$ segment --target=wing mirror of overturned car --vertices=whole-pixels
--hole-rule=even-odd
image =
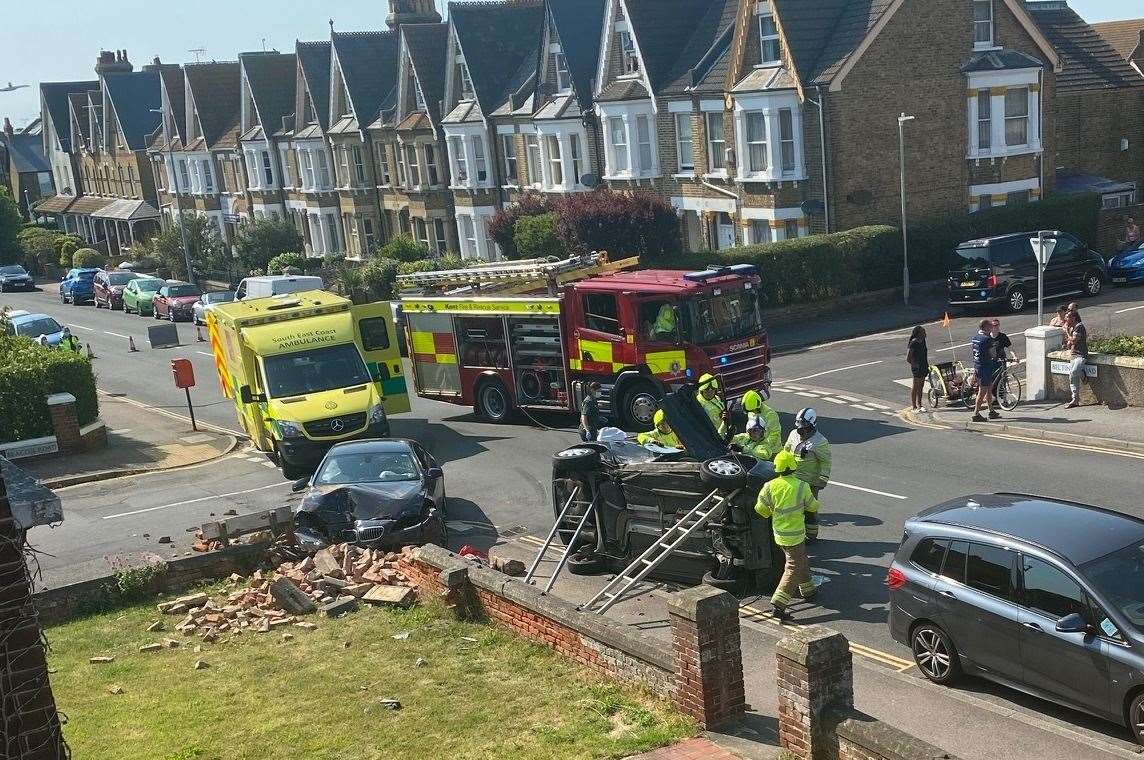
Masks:
[[[443,477],[443,472],[442,468],[438,467],[432,467],[427,470],[426,474],[427,478],[431,479],[435,479]]]
[[[296,480],[292,483],[291,488],[292,492],[296,493],[304,490],[308,487],[309,483],[309,478],[307,477]]]
[[[1055,626],[1056,631],[1064,633],[1085,633],[1090,630],[1090,626],[1083,616],[1077,613],[1072,613],[1059,619]]]

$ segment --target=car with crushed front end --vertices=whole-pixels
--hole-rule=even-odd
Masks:
[[[313,475],[293,483],[294,492],[307,492],[295,512],[295,537],[302,548],[314,552],[333,543],[349,542],[363,547],[392,550],[408,545],[431,543],[447,546],[445,479],[442,468],[431,454],[417,441],[387,438],[348,441],[334,445],[327,452]]]
[[[774,545],[770,520],[758,516],[754,509],[762,485],[775,476],[773,465],[733,451],[721,438],[695,399],[696,386],[691,383],[663,397],[662,406],[669,423],[686,449],[669,449],[623,441],[582,443],[553,455],[552,486],[554,515],[558,520],[567,503],[572,504],[558,530],[559,539],[567,546],[587,508],[595,501],[594,514],[577,537],[567,567],[572,574],[589,574],[626,568],[713,490],[728,498],[704,526],[693,533],[654,570],[652,577],[688,583],[702,582],[732,591],[769,590],[774,586],[783,568],[783,552]]]

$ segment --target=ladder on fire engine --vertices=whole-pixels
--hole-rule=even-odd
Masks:
[[[546,287],[553,296],[559,285],[593,276],[629,269],[639,265],[639,256],[612,262],[603,251],[558,260],[550,259],[537,259],[481,264],[461,269],[441,270],[397,275],[398,287],[403,290],[421,289],[427,293],[447,293],[451,291],[467,295],[486,294],[509,295],[526,293]]]
[[[577,485],[573,490],[566,503],[556,520],[552,529],[525,576],[524,581],[530,583],[541,561],[551,547],[561,527],[569,515],[579,493],[580,489]],[[574,549],[578,538],[587,523],[588,519],[595,511],[596,502],[594,498],[587,507],[571,537],[567,540],[565,549],[555,569],[552,573],[544,590],[545,593],[549,592]]]
[[[716,489],[698,503],[685,515],[650,545],[647,550],[616,576],[590,600],[578,608],[588,611],[594,611],[601,615],[622,598],[625,593],[654,570],[694,533],[705,526],[720,508],[738,494],[739,490],[723,495]],[[593,606],[602,601],[599,608],[592,610]]]

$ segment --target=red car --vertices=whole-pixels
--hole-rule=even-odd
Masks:
[[[201,288],[189,283],[174,281],[170,281],[160,289],[153,298],[153,315],[155,319],[167,319],[173,322],[192,319],[193,307],[202,294]]]
[[[101,270],[95,276],[93,282],[93,296],[94,304],[97,309],[104,307],[111,309],[123,308],[123,290],[130,281],[139,277],[136,273],[126,270]]]

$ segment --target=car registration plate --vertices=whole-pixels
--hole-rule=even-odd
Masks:
[[[963,281],[960,283],[962,287],[972,288],[977,287],[977,283],[973,281]]]
[[[1127,282],[1127,278],[1125,277],[1117,277],[1112,280],[1115,283],[1125,283]]]

